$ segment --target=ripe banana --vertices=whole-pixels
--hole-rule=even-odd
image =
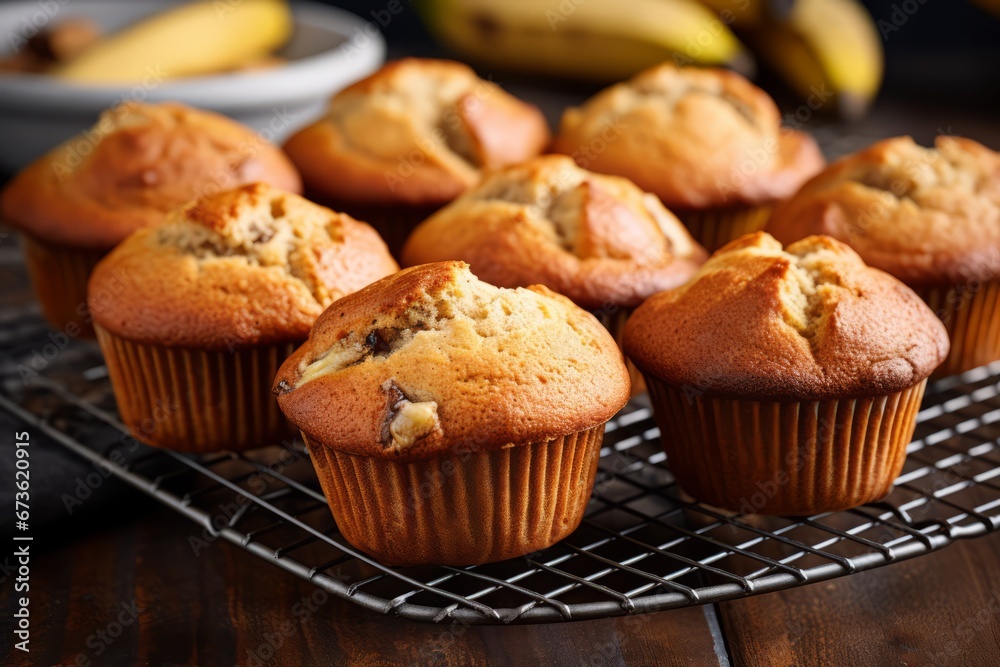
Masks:
[[[53,73],[68,80],[91,83],[135,83],[155,72],[161,78],[172,78],[209,73],[235,68],[266,55],[283,44],[292,32],[292,19],[284,0],[202,0],[174,8],[141,21],[99,42]]]
[[[833,110],[847,118],[856,118],[863,114],[877,93],[881,83],[883,71],[882,41],[869,14],[856,0],[796,0],[785,21],[765,20],[740,33],[758,57],[786,80],[810,104]]]
[[[723,22],[712,12],[694,0],[563,0],[559,3],[539,3],[534,0],[426,0],[420,5],[426,24],[438,38],[460,54],[485,65],[564,77],[604,82],[626,78],[643,69],[666,60],[673,60],[679,64],[728,65],[745,71],[753,66],[741,44]]]

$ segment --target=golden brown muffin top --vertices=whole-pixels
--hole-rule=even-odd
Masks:
[[[948,285],[972,280],[987,281],[1000,276],[1000,155],[974,141],[962,138],[939,136],[933,149],[920,147],[909,136],[887,139],[835,162],[775,210],[767,230],[784,243],[812,234],[827,234],[851,245],[868,264],[889,272],[910,285]]]
[[[96,323],[113,334],[139,343],[207,349],[241,348],[261,344],[304,341],[316,317],[333,301],[398,270],[383,241],[370,226],[259,182],[198,200],[172,213],[160,227],[136,231],[95,267],[88,288],[88,302]]]
[[[590,314],[542,286],[504,290],[478,280],[463,262],[441,262],[406,269],[335,302],[317,321],[308,340],[280,368],[274,386],[282,411],[312,442],[354,454],[404,460],[519,445],[560,437],[604,424],[629,400],[630,384],[622,356],[610,334]]]
[[[821,169],[824,160],[815,142],[805,133],[782,129],[778,108],[767,94],[736,73],[724,70],[676,66],[666,63],[640,73],[632,79],[605,89],[577,108],[565,111],[555,145],[557,151],[571,155],[585,168],[629,178],[641,188],[657,195],[668,208],[693,209],[764,203],[793,194],[803,182]]]
[[[448,202],[478,180],[478,169],[515,163],[538,154],[550,140],[547,124],[538,109],[513,97],[491,81],[480,79],[469,67],[453,61],[409,58],[389,63],[374,74],[334,95],[325,118],[295,134],[284,147],[302,172],[308,187],[329,197],[357,203],[400,203],[416,205],[438,205]]]
[[[773,401],[800,401],[881,396],[900,391],[925,379],[946,358],[949,348],[947,332],[941,322],[913,291],[886,273],[866,266],[855,252],[840,242],[825,236],[811,236],[785,248],[767,233],[759,232],[735,240],[717,251],[686,286],[655,295],[638,308],[625,326],[624,351],[642,371],[678,387],[717,396]]]
[[[4,218],[18,228],[51,243],[108,250],[134,230],[159,224],[167,212],[200,196],[260,180],[291,192],[301,192],[300,176],[285,154],[251,129],[220,115],[174,103],[144,104],[129,102],[105,111],[92,129],[54,149],[21,172],[3,192],[2,207]]]
[[[416,228],[403,250],[403,264],[410,265],[453,259],[467,261],[475,275],[497,286],[513,287],[542,284],[566,296],[584,308],[593,309],[609,305],[633,307],[652,294],[684,283],[706,258],[706,253],[690,236],[684,227],[657,199],[623,178],[593,174],[578,167],[569,156],[549,155],[485,174],[483,181]]]

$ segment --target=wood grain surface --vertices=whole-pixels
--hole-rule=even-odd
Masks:
[[[50,542],[34,559],[32,574],[32,653],[28,657],[1,641],[0,663],[14,665],[279,665],[464,665],[585,665],[589,666],[662,665],[1000,665],[1000,536],[956,543],[941,552],[843,579],[737,601],[616,619],[531,626],[493,627],[433,626],[377,615],[340,600],[222,540],[196,554],[186,541],[196,526],[168,510],[150,505],[141,517],[132,516],[64,543],[40,535],[38,547]],[[13,612],[13,595],[4,594],[4,616]]]

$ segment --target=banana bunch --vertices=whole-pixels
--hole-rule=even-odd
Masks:
[[[784,78],[813,110],[824,108],[852,118],[863,113],[880,88],[883,65],[881,39],[870,16],[857,0],[572,0],[539,3],[534,0],[424,0],[419,6],[430,30],[445,44],[475,62],[490,66],[602,82],[624,79],[647,67],[670,59],[678,64],[726,66],[750,75],[754,61],[743,45],[749,45],[757,57]]]
[[[425,0],[417,5],[428,27],[440,41],[471,60],[484,65],[561,77],[605,82],[623,79],[647,67],[669,60],[682,64],[729,66],[746,72],[751,63],[738,39],[714,12],[695,0],[565,0],[539,3],[535,0]]]

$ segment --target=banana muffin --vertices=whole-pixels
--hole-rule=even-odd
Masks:
[[[914,289],[939,316],[951,336],[951,353],[937,373],[953,374],[1000,359],[1000,155],[974,141],[962,138],[939,136],[934,149],[921,147],[908,137],[889,138],[835,162],[808,183],[795,196],[777,208],[767,230],[785,244],[811,234],[827,234],[851,245],[866,263],[890,273]]]
[[[802,515],[847,508],[880,499],[889,492],[902,467],[927,378],[949,353],[947,331],[913,291],[883,271],[867,267],[851,248],[827,236],[812,236],[785,247],[768,235],[760,232],[735,240],[713,255],[688,285],[653,296],[638,308],[625,327],[624,349],[644,374],[671,468],[681,486],[701,500],[739,512]]]
[[[823,158],[813,138],[802,132],[782,128],[780,114],[771,97],[736,73],[725,70],[684,67],[662,64],[601,92],[580,106],[565,111],[555,143],[556,150],[571,156],[585,169],[627,177],[642,189],[653,193],[690,228],[695,240],[712,252],[732,239],[763,228],[775,202],[793,194],[803,182],[823,168]]]
[[[595,315],[618,340],[630,310],[654,293],[683,284],[707,258],[703,249],[693,241],[681,223],[652,195],[644,192],[626,179],[595,174],[581,169],[568,156],[550,155],[486,173],[482,182],[418,226],[403,248],[403,264],[408,266],[443,260],[465,260],[480,279],[505,288],[541,284],[566,296]],[[636,388],[641,377],[635,372],[632,386]]]
[[[291,137],[284,147],[302,173],[310,196],[372,224],[382,235],[396,254],[415,224],[477,182],[480,168],[513,164],[539,154],[551,139],[546,122],[538,109],[515,98],[490,81],[480,79],[469,67],[453,61],[409,58],[387,64],[375,74],[335,94],[324,117]]]
[[[86,291],[89,274],[100,259],[131,232],[160,223],[167,212],[199,196],[260,180],[296,193],[302,189],[298,173],[283,152],[246,127],[220,115],[173,103],[147,104],[129,102],[105,111],[91,129],[59,146],[27,167],[11,181],[2,194],[2,218],[21,232],[28,270],[44,315],[51,325],[72,336],[92,336],[91,317],[86,309]]]
[[[89,287],[89,304],[123,421],[139,439],[152,445],[186,451],[239,450],[276,443],[294,432],[281,416],[269,387],[279,366],[290,353],[307,338],[310,327],[323,309],[335,300],[394,272],[398,268],[378,235],[370,226],[259,182],[203,198],[170,214],[162,225],[133,233],[96,266]]]
[[[406,269],[334,303],[318,319],[307,342],[284,363],[273,386],[283,413],[302,431],[339,529],[353,545],[391,565],[435,564],[466,565],[506,559],[546,547],[572,532],[581,520],[591,492],[605,424],[629,399],[629,381],[621,354],[609,334],[592,316],[543,286],[503,290],[478,280],[462,262],[443,262]]]

